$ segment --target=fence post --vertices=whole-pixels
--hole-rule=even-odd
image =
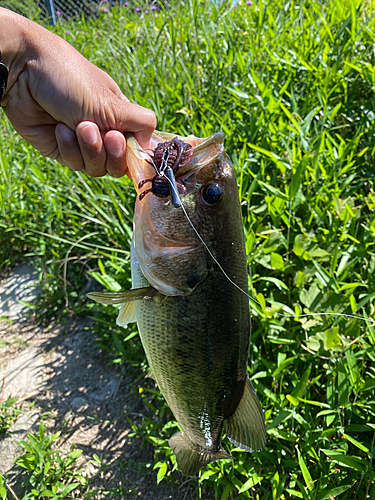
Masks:
[[[47,9],[48,14],[50,23],[54,26],[55,26],[57,22],[56,17],[54,2],[54,0],[45,0],[45,4]]]

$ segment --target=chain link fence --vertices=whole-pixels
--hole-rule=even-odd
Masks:
[[[29,18],[36,20],[42,20],[55,26],[60,16],[62,16],[67,19],[83,15],[93,18],[97,18],[102,7],[117,4],[127,4],[126,0],[37,0],[0,0],[0,6],[7,8]],[[148,5],[160,5],[161,2],[150,1]]]

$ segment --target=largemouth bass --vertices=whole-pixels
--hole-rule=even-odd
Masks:
[[[224,134],[216,134],[207,139],[176,137],[180,141],[191,144],[189,162],[174,172],[176,185],[181,187],[176,203],[165,191],[162,198],[151,191],[143,195],[145,180],[155,178],[156,172],[148,153],[143,152],[132,136],[127,139],[127,161],[137,193],[134,222],[134,233],[131,251],[132,279],[132,290],[126,292],[104,293],[90,293],[90,297],[101,303],[122,303],[117,324],[124,326],[136,320],[150,367],[160,389],[182,430],[171,437],[169,443],[176,456],[179,469],[185,475],[194,475],[202,467],[213,461],[231,457],[221,448],[220,441],[224,421],[228,438],[237,446],[250,452],[264,448],[266,436],[263,412],[247,373],[247,365],[250,337],[250,317],[248,297],[244,291],[248,290],[247,266],[241,212],[234,168],[223,148]],[[177,136],[157,132],[152,136],[152,149]]]

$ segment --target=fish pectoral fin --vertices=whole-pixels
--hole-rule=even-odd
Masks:
[[[173,451],[176,457],[178,466],[183,475],[194,476],[199,469],[216,460],[232,458],[228,453],[221,449],[214,451],[203,449],[193,443],[181,432],[173,435],[169,441],[169,445]]]
[[[230,441],[238,447],[247,451],[258,451],[264,448],[266,441],[266,433],[264,417],[260,403],[253,387],[249,379],[247,379],[243,395],[238,406],[233,415],[226,420],[226,432]]]
[[[150,368],[149,371],[145,376],[146,379],[149,378],[155,381],[156,381],[156,378],[152,370]]]
[[[116,305],[117,304],[123,304],[128,302],[132,302],[136,300],[145,300],[154,298],[157,295],[161,293],[152,286],[147,287],[118,292],[91,292],[87,294],[87,297],[99,303],[104,304]]]
[[[116,322],[118,326],[125,327],[130,323],[135,322],[137,321],[135,305],[134,301],[131,302],[123,303],[120,309],[118,317]]]

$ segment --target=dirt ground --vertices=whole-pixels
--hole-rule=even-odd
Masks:
[[[154,448],[136,436],[130,436],[132,430],[126,418],[127,415],[138,424],[147,412],[147,408],[138,395],[130,390],[131,377],[126,376],[126,367],[110,364],[105,352],[101,352],[95,344],[95,339],[90,328],[90,320],[86,318],[73,318],[64,325],[58,325],[52,328],[39,328],[30,321],[10,324],[0,320],[0,339],[9,343],[0,348],[0,372],[24,350],[35,348],[44,357],[36,389],[24,397],[26,403],[35,402],[35,409],[39,415],[46,414],[45,422],[51,431],[61,430],[63,439],[59,443],[59,449],[68,451],[72,443],[76,443],[76,448],[84,451],[79,459],[93,482],[91,487],[113,492],[104,496],[98,492],[95,498],[115,499],[119,498],[128,499],[141,498],[157,500],[195,500],[196,496],[190,480],[180,475],[181,486],[163,481],[157,486],[156,472],[145,465],[153,460]],[[101,471],[89,462],[97,454],[106,465]],[[10,479],[18,473],[15,466],[10,472]],[[212,500],[211,495],[203,500]]]

